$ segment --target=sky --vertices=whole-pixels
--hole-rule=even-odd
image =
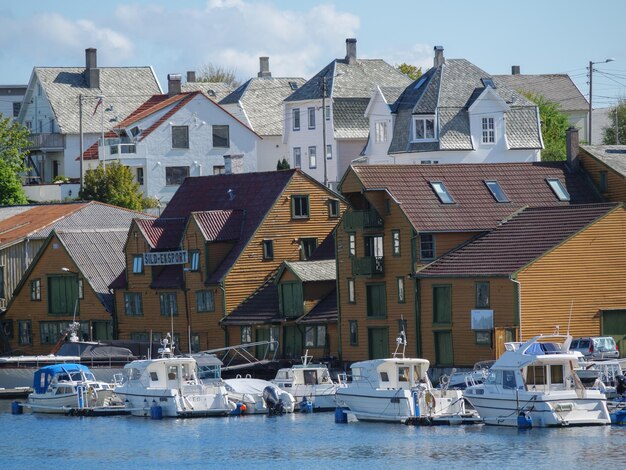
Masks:
[[[432,2],[412,0],[336,0],[322,1],[296,0],[116,0],[96,1],[74,0],[0,0],[0,85],[27,84],[34,66],[85,66],[85,48],[97,47],[99,66],[152,66],[163,90],[167,89],[167,74],[201,70],[210,64],[234,71],[241,82],[257,75],[259,68],[259,56],[269,56],[272,76],[309,78],[334,59],[345,57],[345,38],[356,38],[358,58],[381,58],[393,65],[407,63],[427,69],[432,66],[434,45],[442,45],[446,58],[465,58],[492,75],[510,73],[512,65],[519,65],[523,74],[568,73],[585,96],[589,95],[588,76],[589,61],[601,62],[593,66],[593,108],[607,107],[626,97],[626,44],[622,32],[626,10],[626,2],[622,0],[597,0],[593,3],[577,0],[504,0],[488,2],[473,2],[465,0],[439,0]]]

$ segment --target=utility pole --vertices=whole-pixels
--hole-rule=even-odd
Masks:
[[[619,101],[615,108],[615,144],[618,145],[620,144],[619,139],[619,132],[618,117]]]
[[[326,108],[325,104],[326,92],[326,76],[322,76],[322,122],[323,144],[322,152],[324,163],[324,181],[323,179],[324,186],[328,187],[327,166],[327,161],[326,138]]]
[[[80,162],[80,185],[79,194],[82,193],[84,180],[83,182],[83,95],[79,93],[79,144],[80,150],[79,154]]]
[[[589,117],[588,122],[589,126],[588,131],[588,144],[592,146],[592,110],[593,112],[592,103],[592,87],[593,65],[596,64],[605,63],[614,61],[616,59],[608,58],[603,61],[595,62],[589,60]]]

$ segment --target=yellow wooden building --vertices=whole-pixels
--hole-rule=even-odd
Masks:
[[[306,260],[335,227],[346,206],[344,199],[297,169],[273,172],[220,175],[185,179],[159,219],[152,221],[138,221],[131,227],[125,249],[126,269],[112,286],[115,290],[119,338],[158,339],[172,330],[182,351],[214,349],[253,341],[257,338],[270,337],[268,326],[239,325],[236,329],[221,323],[240,304],[273,276],[284,260]]]
[[[408,342],[407,353],[444,364],[453,363],[452,357],[434,358],[433,348],[452,353],[452,336],[441,327],[433,340],[433,329],[437,326],[424,320],[425,307],[421,305],[422,287],[415,277],[415,272],[454,249],[495,228],[502,221],[528,206],[566,207],[572,204],[602,202],[602,197],[583,173],[571,171],[565,163],[512,163],[506,164],[438,165],[354,165],[345,173],[339,188],[350,205],[336,231],[337,280],[339,315],[339,337],[340,357],[345,362],[389,356],[395,349],[397,336],[404,329]]]
[[[471,367],[477,361],[496,359],[503,351],[505,341],[527,340],[536,335],[558,332],[579,336],[613,335],[623,349],[626,345],[626,211],[621,203],[562,206],[525,209],[487,234],[430,264],[417,272],[420,294],[420,322],[423,328],[423,355],[439,366]],[[450,339],[445,343],[437,340],[442,336]]]

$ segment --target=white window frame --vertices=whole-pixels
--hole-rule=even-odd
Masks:
[[[315,117],[315,107],[308,107],[307,111],[308,121],[308,129],[312,130],[316,128]]]
[[[294,168],[301,168],[301,147],[294,147],[293,150],[293,163]]]
[[[412,142],[430,142],[437,141],[438,137],[437,128],[437,123],[435,115],[423,115],[419,116],[413,116],[412,125]],[[426,136],[426,121],[432,121],[433,125],[433,136]],[[418,137],[417,133],[417,129],[418,123],[421,123],[423,137]]]
[[[316,146],[309,146],[308,148],[309,168],[314,170],[317,166],[316,150]]]
[[[300,108],[296,108],[292,109],[292,129],[295,131],[299,131],[301,126],[300,117]]]
[[[387,131],[388,129],[387,121],[375,121],[375,143],[383,143],[387,141],[388,137]]]
[[[496,143],[496,130],[495,119],[492,115],[487,117],[481,117],[481,140],[482,144],[488,145],[492,145]]]

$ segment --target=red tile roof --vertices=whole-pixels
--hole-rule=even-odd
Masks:
[[[421,231],[482,231],[494,228],[498,222],[526,206],[536,207],[545,206],[566,206],[572,204],[602,202],[602,198],[584,172],[570,172],[564,162],[536,163],[472,164],[424,165],[353,165],[352,169],[366,190],[387,190],[399,203],[416,230]],[[557,178],[572,196],[569,202],[560,202],[547,183],[548,178]],[[443,181],[453,200],[454,204],[442,204],[429,182]],[[485,185],[486,180],[496,180],[510,201],[506,203],[498,203]]]
[[[435,277],[478,276],[509,276],[554,248],[613,210],[624,210],[622,204],[609,203],[553,207],[527,208],[489,233],[444,256],[417,272],[417,278]]]
[[[194,212],[191,215],[199,226],[203,234],[206,241],[218,241],[237,240],[241,236],[244,217],[244,210],[214,210],[212,211]]]

